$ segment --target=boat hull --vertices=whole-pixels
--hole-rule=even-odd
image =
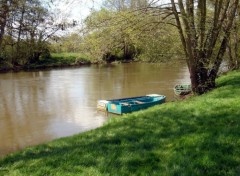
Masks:
[[[144,109],[146,109],[155,105],[164,103],[166,98],[166,97],[162,95],[153,94],[151,95],[144,96],[138,97],[126,98],[122,99],[110,100],[107,105],[107,111],[111,113],[118,114],[130,113],[136,111]]]

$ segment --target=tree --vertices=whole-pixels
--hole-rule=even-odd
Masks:
[[[188,0],[184,1],[180,0],[177,1],[171,0],[171,10],[168,5],[167,9],[171,11],[175,19],[181,41],[185,54],[190,74],[190,77],[193,90],[195,93],[200,94],[207,92],[215,87],[215,80],[217,76],[217,73],[222,62],[229,40],[234,20],[236,18],[236,14],[239,2],[239,0],[216,0],[211,8],[211,12],[213,12],[213,16],[208,15],[207,0]]]
[[[85,46],[85,51],[87,51],[91,57],[96,58],[97,61],[100,62],[103,60],[109,62],[116,60],[129,60],[133,59],[135,52],[135,48],[132,41],[128,31],[126,29],[125,25],[120,25],[119,24],[119,20],[121,24],[125,21],[123,17],[125,13],[124,11],[114,12],[116,11],[109,11],[105,9],[100,10],[100,11],[92,13],[85,21],[87,33],[86,33],[84,38]]]
[[[38,62],[42,54],[48,53],[48,44],[47,40],[56,33],[60,29],[65,29],[68,24],[63,22],[63,20],[56,20],[54,13],[50,11],[51,5],[53,1],[49,0],[39,1],[41,0],[0,0],[1,4],[0,5],[0,57],[4,59],[4,62],[7,62],[12,65],[12,67]]]
[[[11,0],[0,0],[0,55],[2,52],[2,45],[3,39],[5,32],[5,28],[7,23],[8,15],[10,10],[9,8],[9,4],[11,4]]]
[[[233,24],[233,31],[230,36],[230,38],[227,45],[227,53],[228,59],[227,63],[228,67],[230,70],[239,69],[240,65],[239,50],[239,32],[240,19],[239,17],[240,13],[238,9],[237,16],[237,17]]]
[[[11,11],[10,16],[11,17],[7,26],[8,34],[10,36],[16,41],[13,43],[14,47],[14,51],[12,53],[12,61],[11,61],[13,65],[23,64],[27,62],[32,62],[37,61],[42,51],[45,46],[44,39],[44,32],[48,28],[47,24],[45,20],[49,20],[47,19],[48,13],[47,9],[43,7],[39,0],[19,0],[16,5],[14,9]]]
[[[159,14],[159,9],[149,7],[150,1],[144,0],[105,0],[104,7],[100,11],[94,12],[87,18],[85,22],[88,32],[85,38],[86,45],[86,51],[89,51],[92,56],[99,59],[104,58],[107,60],[122,59],[126,60],[136,58],[147,61],[155,62],[160,60],[165,61],[178,52],[179,48],[179,41],[176,36],[176,30],[171,26],[167,26],[166,22],[162,21],[163,14]],[[171,35],[169,35],[171,30]]]
[[[61,37],[55,36],[51,38],[51,43],[50,48],[52,52],[59,53],[63,52],[74,53],[81,52],[81,46],[83,42],[81,37],[80,34],[76,33],[72,33],[69,35],[63,36]]]

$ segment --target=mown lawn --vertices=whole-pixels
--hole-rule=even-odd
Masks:
[[[118,176],[123,175],[161,175],[165,176],[174,175],[182,175],[191,176],[202,175],[223,176],[240,175],[240,72],[233,72],[218,79],[218,89],[204,95],[179,102],[168,103],[135,113],[112,119],[109,123],[102,127],[97,129],[70,137],[59,139],[49,143],[29,148],[0,160],[0,175],[95,175],[114,175]]]

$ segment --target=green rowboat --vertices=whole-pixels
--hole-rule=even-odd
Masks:
[[[182,95],[187,95],[191,93],[192,91],[191,85],[187,84],[179,84],[174,87],[174,91],[175,95],[181,96]]]

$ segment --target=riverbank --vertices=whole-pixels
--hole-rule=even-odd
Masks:
[[[222,175],[240,175],[240,112],[239,108],[240,100],[240,71],[230,73],[219,78],[217,81],[218,88],[207,94],[198,97],[194,97],[180,102],[171,102],[142,111],[116,118],[112,118],[110,122],[102,127],[97,129],[70,137],[59,139],[52,142],[37,146],[28,148],[20,152],[9,155],[0,161],[0,175],[98,175]]]
[[[3,72],[9,72],[11,71],[16,72],[24,70],[27,71],[36,70],[40,70],[58,68],[78,67],[92,64],[98,64],[103,63],[98,61],[97,61],[92,58],[90,58],[87,56],[83,54],[79,53],[51,53],[50,57],[48,58],[40,59],[38,62],[30,64],[23,65],[19,65],[13,66],[12,64],[5,62],[0,63],[0,73]],[[128,61],[130,60],[123,60],[119,61],[115,61],[112,63],[129,63],[133,61],[134,60]]]
[[[30,64],[13,66],[10,64],[4,63],[6,64],[2,64],[0,68],[0,72],[16,71],[27,70],[46,69],[57,68],[76,67],[82,66],[84,65],[88,65],[95,62],[90,61],[92,60],[91,59],[84,55],[80,53],[51,53],[51,57],[47,58],[41,59],[37,62],[33,64]]]
[[[85,65],[88,65],[92,63],[90,58],[80,53],[51,53],[51,57],[40,61],[34,64],[30,64],[24,67],[25,70],[39,69],[54,68],[69,67],[73,67]]]

